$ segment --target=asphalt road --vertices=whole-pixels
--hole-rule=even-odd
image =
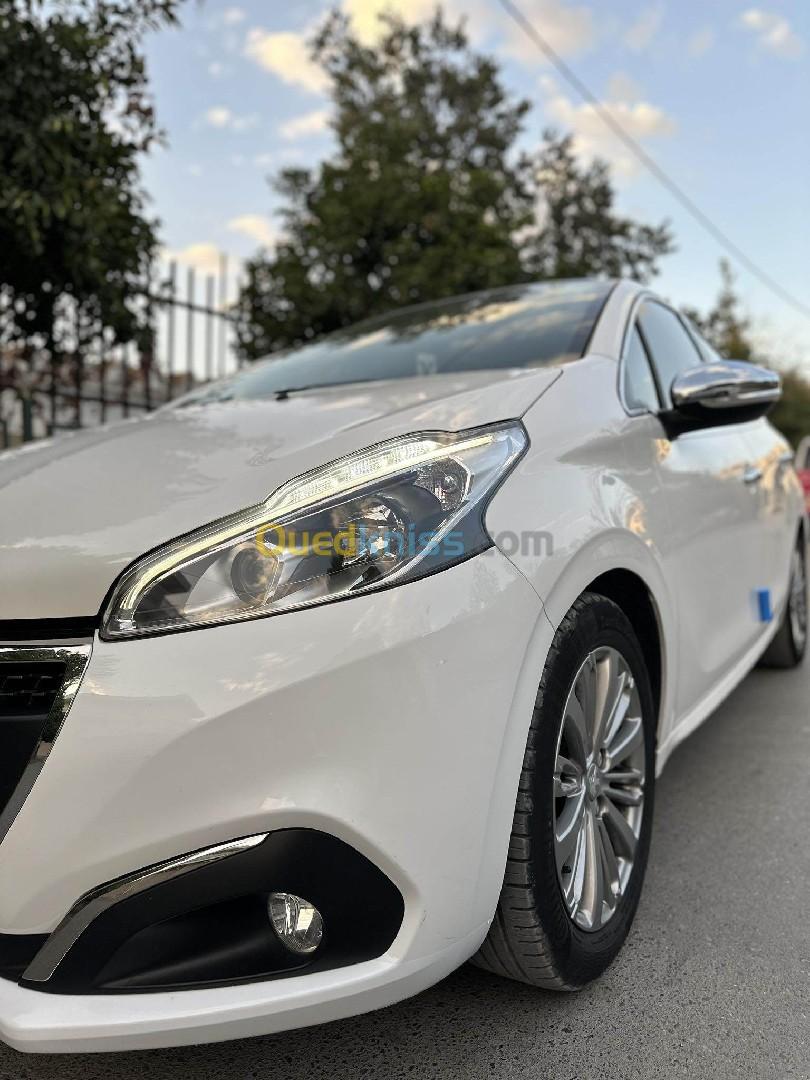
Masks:
[[[23,1080],[265,1080],[444,1078],[536,1078],[542,1080],[629,1080],[633,1078],[780,1078],[810,1078],[810,665],[797,672],[755,672],[717,713],[674,754],[659,784],[656,828],[645,890],[635,926],[619,960],[597,984],[576,995],[547,995],[466,967],[420,997],[380,1012],[318,1028],[247,1041],[178,1050],[81,1057],[24,1056],[0,1046],[0,1077]]]

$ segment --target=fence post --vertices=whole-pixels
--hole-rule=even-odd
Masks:
[[[186,327],[186,361],[187,365],[186,376],[186,390],[191,390],[194,385],[194,337],[196,306],[196,276],[194,267],[189,267],[187,275],[187,301],[186,310],[187,314]]]
[[[170,298],[167,315],[167,400],[174,398],[174,373],[177,299],[177,263],[173,260],[170,264],[170,273],[169,277],[170,287]]]
[[[218,353],[218,378],[227,375],[227,348],[228,344],[227,335],[228,269],[228,256],[221,252],[219,260],[218,307],[220,314],[218,329],[219,334]]]
[[[205,323],[205,376],[207,381],[211,381],[214,377],[214,351],[215,311],[215,275],[209,274],[206,280],[206,302]]]
[[[0,449],[16,445],[21,437],[26,442],[71,426],[78,427],[130,416],[132,412],[148,411],[180,391],[239,369],[240,363],[233,354],[235,316],[229,304],[229,264],[226,256],[221,254],[216,273],[205,274],[201,284],[205,299],[198,303],[195,268],[189,266],[186,281],[187,296],[182,297],[182,281],[175,260],[170,264],[168,283],[158,291],[150,276],[136,298],[144,306],[147,332],[133,342],[118,345],[105,325],[77,319],[71,337],[60,322],[59,335],[52,331],[41,351],[41,363],[34,365],[34,347],[27,344],[21,356],[32,377],[16,371],[3,382],[14,397],[13,418],[0,417]],[[140,370],[144,384],[142,394],[132,394],[135,373]],[[162,389],[165,370],[165,394]]]
[[[22,434],[23,442],[28,442],[32,441],[34,437],[33,424],[33,401],[31,395],[26,393],[21,393],[20,396],[22,412]]]

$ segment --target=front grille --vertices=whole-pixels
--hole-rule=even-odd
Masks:
[[[20,661],[0,663],[0,813],[10,800],[44,733],[48,719],[65,677],[65,664],[61,662]]]
[[[58,663],[23,662],[23,663],[5,663],[0,671],[0,718],[19,718],[43,715],[48,716],[64,677],[64,664]]]

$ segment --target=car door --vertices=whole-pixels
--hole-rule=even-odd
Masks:
[[[786,602],[791,568],[791,557],[796,541],[797,521],[802,499],[799,483],[793,468],[793,453],[787,440],[764,418],[746,425],[745,432],[753,474],[756,474],[758,512],[763,549],[762,574],[762,587],[769,589],[770,607],[776,617],[783,609]]]
[[[759,586],[769,591],[768,607],[776,617],[786,603],[793,547],[795,543],[797,511],[800,505],[800,486],[794,471],[794,456],[789,443],[766,418],[741,425],[740,429],[748,445],[748,481],[755,489],[761,548]],[[723,359],[690,322],[688,327],[704,358],[709,362]],[[796,456],[796,469],[808,457],[801,445]]]
[[[762,584],[762,539],[758,516],[758,493],[749,445],[739,424],[684,433],[675,439],[660,438],[656,453],[665,521],[659,521],[657,543],[676,601],[678,620],[678,645],[676,681],[676,715],[685,718],[751,648],[762,633],[756,591]],[[662,409],[671,408],[670,388],[678,374],[704,361],[679,315],[658,301],[644,299],[635,315],[638,334],[651,366]]]

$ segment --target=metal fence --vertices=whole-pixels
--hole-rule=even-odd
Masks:
[[[149,346],[112,345],[101,334],[82,346],[68,344],[56,358],[46,352],[9,346],[0,349],[0,449],[68,430],[75,430],[149,412],[200,384],[231,374],[240,367],[232,308],[240,281],[230,271],[227,256],[220,256],[216,273],[204,273],[170,263],[154,285],[135,298],[152,329]]]

